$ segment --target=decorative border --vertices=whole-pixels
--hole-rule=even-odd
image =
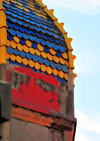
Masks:
[[[7,39],[7,35],[6,28],[7,30],[6,17],[5,10],[2,6],[2,0],[0,0],[0,64],[6,64],[6,59],[7,51],[6,53]]]

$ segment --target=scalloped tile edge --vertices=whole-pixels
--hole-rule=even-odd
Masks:
[[[63,34],[64,37],[67,45],[68,47],[69,52],[68,50],[69,54],[69,67],[72,71],[73,76],[72,81],[73,85],[74,83],[75,76],[76,78],[77,76],[74,72],[73,74],[74,64],[74,59],[77,57],[74,55],[72,55],[73,48],[71,47],[71,43],[73,39],[72,38],[68,38],[67,36],[67,32],[65,31],[63,27],[64,25],[64,23],[59,23],[57,18],[55,17],[53,13],[55,11],[52,9],[48,10],[46,4],[45,6],[42,2],[42,0],[35,0],[38,4],[42,6],[45,11],[53,20],[53,21],[55,24]]]

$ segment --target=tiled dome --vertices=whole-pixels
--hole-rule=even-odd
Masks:
[[[3,7],[4,7],[6,11],[5,11],[7,22],[7,27],[8,25],[7,32],[7,58],[8,62],[13,64],[20,65],[23,67],[27,67],[32,69],[35,72],[43,73],[54,76],[58,81],[64,84],[66,84],[68,77],[67,78],[68,69],[73,69],[73,59],[76,56],[72,56],[72,52],[71,54],[72,49],[70,46],[70,40],[72,39],[65,38],[66,34],[63,30],[62,28],[62,24],[57,25],[58,23],[56,18],[54,21],[54,16],[52,16],[52,10],[47,10],[46,6],[43,5],[41,1],[37,0],[38,1],[32,0],[4,0],[3,3]]]

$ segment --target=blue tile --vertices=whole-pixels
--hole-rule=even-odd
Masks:
[[[48,40],[47,42],[47,46],[50,48],[52,48],[52,42],[51,44]]]
[[[16,19],[12,17],[8,17],[10,20],[11,21],[15,23],[16,21]]]
[[[14,49],[14,53],[17,57],[19,55],[19,51],[16,49]]]
[[[59,46],[59,50],[62,52],[65,52],[64,46],[63,48],[60,44]]]
[[[40,32],[40,28],[36,27],[35,25],[34,28],[37,32]]]
[[[44,33],[43,38],[46,40],[48,40],[48,36],[45,34]]]
[[[10,11],[5,11],[5,14],[10,15]]]
[[[20,42],[23,46],[24,45],[26,44],[24,39],[22,38],[21,37]]]
[[[9,8],[10,6],[3,2],[3,6]]]
[[[30,33],[29,29],[26,29],[25,27],[24,31],[29,35]]]
[[[42,73],[41,69],[40,71],[39,69],[39,73]]]
[[[31,33],[34,37],[36,35],[34,31],[31,31]]]
[[[67,81],[63,78],[62,81],[63,84],[65,85]]]
[[[29,35],[29,39],[32,41],[35,41],[35,37],[31,35]]]
[[[56,77],[57,81],[61,82],[60,81],[60,79],[57,75]]]
[[[50,64],[48,59],[45,59],[45,65],[47,66],[51,65]]]
[[[38,61],[38,57],[35,55],[33,55],[33,59],[36,63]]]
[[[10,41],[13,40],[13,36],[12,35],[8,33],[7,36],[7,37]]]
[[[26,40],[28,40],[28,35],[24,33],[23,34],[23,38]]]
[[[7,51],[9,54],[13,54],[13,50],[10,46],[9,48],[8,46]]]
[[[42,39],[40,39],[42,45],[45,46],[46,45],[46,41],[45,41]]]
[[[17,36],[20,38],[22,38],[22,34],[18,31],[17,32]]]
[[[54,42],[53,38],[49,36],[50,37],[48,37],[51,42]]]
[[[35,21],[35,25],[39,27],[41,27],[41,24],[40,24],[36,22]],[[38,21],[38,20],[37,19],[37,21]]]
[[[55,40],[56,43],[59,44],[60,44],[60,41],[59,40]]]
[[[49,27],[48,28],[49,31],[53,31],[53,29]]]
[[[57,51],[56,50],[56,55],[59,57],[61,57],[61,53]]]
[[[60,64],[57,64],[57,69],[59,70],[63,69],[62,68]]]
[[[67,66],[65,64],[63,67],[63,70],[66,74],[67,70]]]
[[[13,61],[14,65],[19,65],[19,63],[15,61],[14,62]]]
[[[42,64],[44,63],[44,59],[40,56],[39,57],[39,63]]]
[[[22,18],[23,14],[18,12],[19,11],[16,11],[17,15],[21,16]]]
[[[53,68],[53,70],[56,66],[54,62],[49,63],[51,64],[51,68]]]
[[[24,18],[29,19],[29,16],[24,14],[23,13],[23,17],[26,17]]]
[[[52,33],[55,38],[58,38],[58,36],[54,33]]]
[[[34,37],[36,43],[40,43],[40,39],[36,37]]]
[[[20,32],[24,33],[22,32],[24,32],[24,28],[20,26],[19,28]]]
[[[10,31],[11,35],[15,36],[16,34],[15,30],[14,29],[10,29]]]
[[[40,28],[41,32],[45,34],[46,32],[44,29]]]
[[[67,45],[63,42],[60,43],[64,46]]]
[[[24,67],[23,63],[20,63],[20,66]]]
[[[48,31],[46,31],[48,35],[52,36],[52,33],[47,30]]]
[[[35,49],[37,49],[37,45],[33,42],[32,43],[32,47]]]
[[[18,26],[16,24],[12,24],[13,28],[16,30],[18,30]]]
[[[49,49],[46,47],[44,47],[44,51],[47,53],[49,53]]]
[[[34,14],[35,16],[35,12],[31,10],[29,10],[31,14],[32,12],[32,16]]]
[[[42,38],[42,35],[38,32],[36,33],[39,38]]]
[[[22,25],[22,22],[18,19],[16,17],[16,22],[20,25]]]
[[[58,34],[58,38],[62,40],[65,40],[59,35]]]
[[[20,20],[24,19],[20,16],[18,15],[17,15],[16,17]]]
[[[26,22],[22,21],[21,20],[22,25],[27,28],[28,26],[28,22],[26,25]]]
[[[36,72],[38,71],[34,68],[32,68],[34,72]]]
[[[29,23],[29,19],[26,19],[24,16],[23,21]]]
[[[12,23],[11,25],[10,21],[7,20],[7,26],[10,28],[12,28]]]
[[[10,7],[8,11],[13,12],[15,14],[17,14],[17,11],[13,10],[12,10]]]
[[[25,58],[25,53],[26,52],[22,51],[21,50],[20,55],[22,58]]]
[[[11,9],[15,11],[18,9],[15,7],[10,6]]]
[[[32,57],[30,53],[26,53],[27,60],[28,58],[30,60]]]
[[[56,50],[58,50],[58,44],[57,46],[54,42],[53,44],[53,48]]]
[[[42,24],[41,26],[45,29],[49,28],[48,27]]]

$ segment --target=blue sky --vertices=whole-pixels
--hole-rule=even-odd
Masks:
[[[59,22],[63,22],[65,23],[64,28],[68,33],[68,37],[74,38],[73,39],[72,43],[72,48],[74,48],[73,54],[77,57],[74,64],[75,64],[75,68],[74,72],[78,75],[75,79],[75,94],[74,92],[75,98],[75,117],[78,119],[77,124],[76,137],[75,141],[100,141],[100,87],[99,89],[100,81],[100,54],[99,56],[100,48],[100,0],[48,0],[43,0],[43,3],[48,6],[49,9],[55,9],[54,14],[58,19]]]

